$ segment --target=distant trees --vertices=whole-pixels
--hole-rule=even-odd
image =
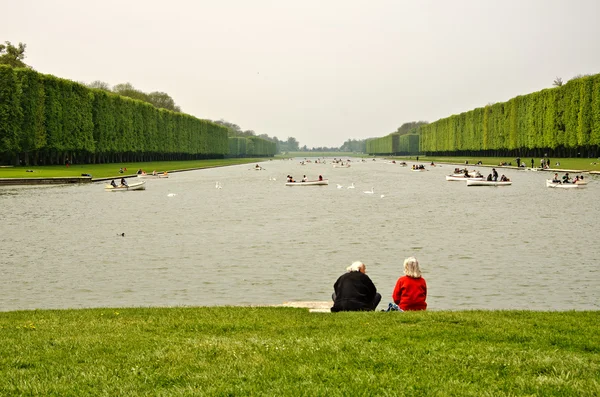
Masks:
[[[553,86],[558,87],[562,86],[563,85],[563,81],[561,77],[556,77],[553,82]]]
[[[5,44],[0,44],[0,64],[4,64],[12,67],[19,68],[25,68],[30,67],[23,62],[25,56],[26,44],[19,43],[17,47],[13,46],[10,41],[5,41]]]
[[[343,143],[339,150],[345,152],[350,152],[365,153],[366,151],[366,139],[362,140],[359,140],[349,139]]]
[[[161,109],[165,109],[176,112],[181,112],[181,108],[175,104],[175,101],[167,93],[155,91],[156,92],[146,93],[137,89],[130,82],[118,84],[111,88],[109,84],[100,80],[96,80],[86,85],[87,87],[115,93],[119,95],[149,103],[155,107]]]

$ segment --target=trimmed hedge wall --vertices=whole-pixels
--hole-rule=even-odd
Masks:
[[[79,83],[39,73],[29,69],[16,69],[0,64],[0,162],[57,164],[69,160],[81,163],[222,158],[229,153],[229,143],[226,128],[206,120],[202,120],[189,115],[156,108],[147,103],[100,90],[90,89]]]
[[[454,154],[503,156],[512,155],[537,155],[548,154],[553,157],[597,157],[600,153],[600,74],[572,79],[563,86],[547,89],[527,95],[515,97],[504,103],[498,103],[442,119],[430,124],[421,126],[420,151],[427,154],[440,155],[456,155]]]

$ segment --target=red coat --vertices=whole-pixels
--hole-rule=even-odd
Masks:
[[[403,311],[418,310],[425,310],[427,306],[426,300],[427,292],[427,288],[425,280],[422,277],[418,278],[413,278],[408,276],[404,276],[399,278],[394,289],[392,297],[394,302],[399,305]]]

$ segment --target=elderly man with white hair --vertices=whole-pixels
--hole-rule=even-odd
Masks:
[[[357,261],[347,268],[347,272],[338,278],[334,285],[334,293],[332,296],[334,303],[331,312],[348,311],[374,311],[381,300],[381,295],[377,292],[376,288],[371,280],[366,274],[366,267],[363,262]]]

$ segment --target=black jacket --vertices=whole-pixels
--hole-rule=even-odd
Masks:
[[[335,297],[334,304],[331,310],[332,312],[349,311],[372,310],[373,303],[377,290],[370,278],[365,274],[358,271],[353,271],[344,274],[338,278],[334,285]]]

